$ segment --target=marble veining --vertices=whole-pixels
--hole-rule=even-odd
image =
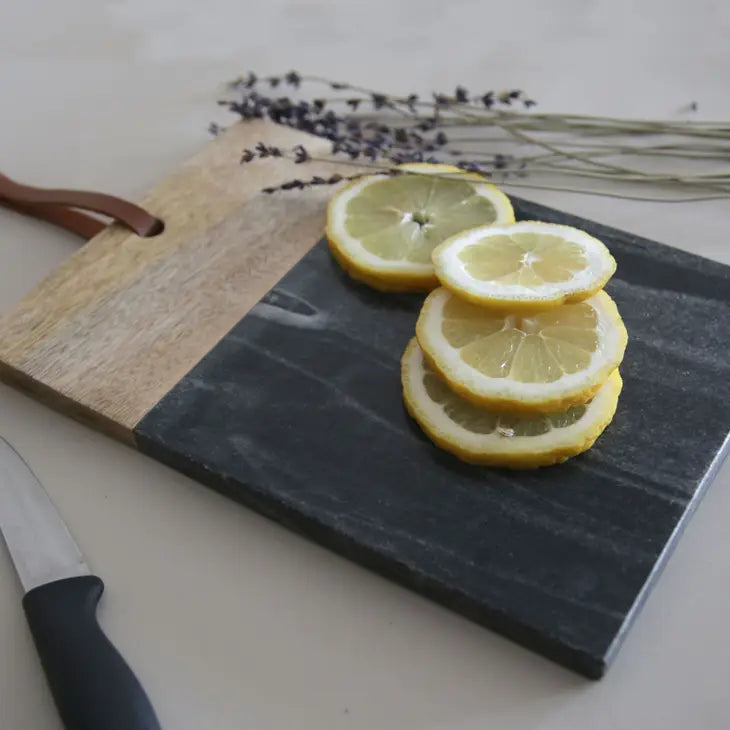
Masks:
[[[680,531],[720,461],[730,426],[730,267],[525,201],[513,200],[519,217],[579,225],[605,241],[618,261],[618,272],[606,288],[616,301],[629,331],[629,344],[621,372],[625,382],[615,420],[591,451],[557,467],[519,473],[466,465],[435,448],[406,414],[400,398],[399,357],[413,332],[421,295],[383,295],[351,281],[331,259],[323,240],[182,379],[139,424],[136,435],[141,450],[339,552],[590,677],[601,677]]]

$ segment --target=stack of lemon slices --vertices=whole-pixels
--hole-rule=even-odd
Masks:
[[[516,222],[507,196],[478,176],[447,165],[406,165],[396,177],[365,176],[337,192],[328,209],[327,234],[333,255],[353,277],[384,291],[431,290],[420,312],[414,337],[402,357],[403,396],[409,412],[434,443],[468,462],[516,468],[531,468],[560,462],[589,448],[613,418],[622,384],[618,370],[628,337],[615,303],[602,289],[617,268],[605,244],[579,229],[545,222]]]

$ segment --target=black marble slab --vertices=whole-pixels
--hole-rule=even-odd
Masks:
[[[721,462],[730,428],[730,267],[531,203],[514,200],[519,218],[550,220],[584,228],[607,243],[618,262],[618,272],[608,287],[626,322],[630,341],[621,370],[625,383],[615,420],[591,451],[560,466],[520,473],[465,465],[434,447],[407,416],[400,397],[399,358],[413,331],[422,296],[380,294],[350,280],[331,259],[323,240],[138,424],[139,449],[297,531],[591,678],[602,676],[699,497]]]

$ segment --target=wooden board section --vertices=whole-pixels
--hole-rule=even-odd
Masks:
[[[260,140],[287,148],[303,142],[313,153],[328,154],[329,142],[263,121],[234,125],[153,190],[140,204],[166,222],[165,232],[153,238],[140,238],[116,224],[103,231],[36,287],[16,307],[0,318],[0,378],[38,396],[54,407],[126,441],[131,441],[133,428],[150,408],[285,274],[323,233],[326,201],[332,188],[315,188],[305,194],[264,195],[260,189],[297,177],[338,172],[340,165],[309,163],[303,167],[286,160],[260,160],[240,166],[240,152]],[[342,167],[349,175],[353,167]]]

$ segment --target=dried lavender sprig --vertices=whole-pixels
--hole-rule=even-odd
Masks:
[[[324,117],[318,120],[308,118],[308,113],[312,111],[316,114],[323,112],[325,108],[334,99],[315,99],[310,103],[305,101],[295,104],[287,97],[271,98],[261,94],[252,87],[259,81],[255,75],[250,74],[247,78],[234,81],[232,86],[244,92],[241,101],[224,100],[219,103],[240,114],[244,119],[268,116],[274,121],[297,126],[303,130],[330,137],[335,136],[331,126],[347,121],[331,110],[325,112]],[[443,110],[459,104],[466,93],[463,87],[458,87],[454,97],[449,97],[443,94],[436,94],[434,103],[418,102],[415,94],[400,98],[369,90],[369,97],[351,97],[344,100],[354,112],[361,103],[370,101],[376,112],[386,107],[391,108],[398,112],[404,113],[397,105],[403,104],[408,108],[407,121],[414,121],[416,130],[427,131],[446,121],[443,115]],[[520,91],[509,91],[496,96],[493,91],[483,95],[484,103],[490,108],[497,98],[504,104],[509,104],[514,99],[523,97]],[[433,115],[428,117],[420,115],[413,116],[413,106],[416,102],[433,107]],[[362,88],[349,85],[335,84],[335,88]],[[297,79],[301,84],[302,76],[296,74]],[[292,112],[297,112],[295,121]],[[269,76],[269,80],[277,78]]]
[[[478,109],[485,108],[489,109],[498,105],[511,106],[513,102],[520,102],[528,109],[537,103],[520,89],[509,89],[499,92],[489,91],[471,95],[464,86],[458,85],[453,93],[433,92],[433,101],[426,101],[420,98],[418,94],[411,93],[406,96],[396,96],[366,87],[344,82],[340,82],[314,75],[301,74],[295,71],[291,71],[285,74],[260,77],[250,72],[227,83],[227,88],[231,90],[251,90],[263,83],[273,89],[284,83],[297,89],[304,83],[312,83],[326,85],[332,90],[353,92],[363,94],[372,102],[376,109],[387,108],[404,108],[413,112],[417,106],[451,107],[456,106],[472,106]]]
[[[570,114],[534,114],[527,116],[501,111],[505,122],[509,121],[509,115],[518,120],[520,124],[532,122],[541,124],[564,123],[572,125],[583,124],[592,127],[596,125],[610,125],[615,132],[618,125],[620,133],[628,133],[641,132],[663,134],[668,133],[694,135],[700,133],[704,129],[713,136],[726,139],[730,131],[730,124],[684,120],[675,122],[664,120],[631,120],[612,117],[598,117]],[[331,81],[318,76],[305,76],[292,71],[286,77],[292,75],[298,80],[296,86],[305,81],[320,82],[338,90],[356,90],[378,98],[401,102],[416,98],[416,94],[405,97],[389,96],[364,87]],[[437,94],[439,100],[459,103],[464,97],[464,90],[459,86],[453,96]],[[253,77],[255,81],[254,86],[259,80],[252,73],[248,77],[231,82],[231,88],[253,88],[247,79]],[[506,102],[521,95],[520,91],[508,91],[495,95],[497,99]],[[280,80],[284,77],[265,77],[261,81]],[[433,106],[433,103],[418,100],[419,104]],[[463,119],[466,124],[471,117]],[[572,131],[577,127],[571,126]]]
[[[301,144],[297,145],[289,152],[260,141],[252,148],[245,148],[241,154],[240,163],[247,163],[257,159],[265,159],[273,157],[285,157],[298,164],[310,161],[324,161],[342,164],[349,163],[360,166],[374,167],[385,172],[392,172],[394,165],[416,162],[427,162],[437,164],[444,162],[440,158],[426,156],[419,150],[412,151],[405,153],[398,150],[392,151],[387,155],[381,155],[378,159],[386,164],[377,164],[376,160],[358,160],[352,154],[346,153],[348,159],[335,159],[331,157],[326,158],[313,155]],[[498,170],[505,174],[509,174],[511,167],[515,167],[513,157],[497,153],[491,160],[458,160],[455,165],[464,171],[477,172],[485,176],[491,176],[494,170]],[[453,177],[453,175],[443,174],[444,177]]]
[[[370,174],[398,175],[405,174],[427,174],[414,170],[405,171],[394,167],[385,167],[380,164],[340,160],[327,157],[310,156],[309,161],[340,165],[350,165],[360,168],[359,172],[349,176],[337,174],[327,177],[315,176],[310,179],[294,179],[272,187],[264,188],[262,192],[271,193],[279,191],[301,190],[320,185],[333,185],[346,180],[354,180]],[[730,190],[720,191],[720,194],[695,196],[687,196],[680,198],[672,198],[619,193],[614,191],[602,190],[594,190],[557,185],[542,185],[501,178],[497,182],[504,186],[528,189],[549,190],[608,197],[620,199],[653,202],[695,202],[730,198]],[[462,163],[462,169],[489,176],[489,171],[480,169],[478,164]],[[448,179],[458,179],[458,173],[428,173],[432,176]],[[294,160],[296,154],[282,151],[282,157]],[[271,160],[272,155],[266,157]]]
[[[622,174],[626,180],[641,178],[654,182],[665,182],[670,181],[683,183],[704,182],[707,189],[726,191],[718,184],[727,181],[721,176],[713,175],[710,183],[705,176],[654,175],[643,171],[635,171],[625,167],[595,161],[591,156],[566,152],[552,145],[545,145],[546,148],[552,150],[551,155],[558,157],[564,157],[597,166],[603,169],[604,175],[571,167],[555,165],[533,165],[533,169],[551,170],[561,172],[570,172],[583,177],[602,177],[614,174]],[[384,157],[390,162],[396,164],[405,162],[422,161],[439,162],[437,158],[425,155],[418,149],[407,149],[394,153],[392,142],[385,149],[381,142],[366,149],[366,156],[372,161]],[[497,154],[490,165],[497,170],[513,171],[517,168],[517,175],[525,175],[526,160]],[[352,160],[359,159],[362,150],[351,142],[334,141],[333,152],[346,152]],[[463,169],[487,173],[484,161],[460,160],[460,165]],[[261,156],[279,156],[280,152],[276,148],[268,149],[264,148],[261,152]],[[305,161],[308,157],[305,149],[301,147],[299,161]],[[444,144],[446,140],[445,134],[442,139],[437,139],[438,143]],[[519,139],[524,139],[524,133],[517,133]]]
[[[324,109],[324,104],[301,102],[296,103],[287,98],[272,99],[252,93],[239,101],[225,101],[219,102],[245,119],[267,117],[277,123],[284,124],[328,139],[333,142],[333,152],[346,152],[353,160],[362,156],[373,161],[386,153],[390,158],[392,149],[400,150],[400,161],[426,161],[430,159],[429,154],[446,145],[449,140],[443,129],[429,135],[423,132],[423,125],[409,126],[369,122],[360,123],[354,118],[347,119]]]
[[[725,194],[696,196],[677,198],[656,197],[625,194],[604,190],[591,190],[583,188],[574,188],[566,186],[546,185],[508,181],[500,181],[501,185],[525,189],[547,190],[615,198],[619,199],[637,201],[669,203],[684,202],[697,202],[726,199],[730,198],[730,193]],[[321,185],[333,185],[341,182],[359,179],[365,175],[378,174],[398,175],[404,172],[396,169],[381,169],[374,171],[362,172],[347,176],[335,175],[325,178],[318,176],[302,180],[297,179],[286,182],[278,186],[263,188],[262,192],[269,194],[296,189],[301,190]],[[456,176],[442,174],[437,176],[447,178]],[[322,158],[317,161],[330,162],[335,161]],[[416,172],[407,174],[420,174]]]
[[[404,127],[394,127],[381,124],[370,127],[346,123],[335,115],[305,113],[295,114],[291,111],[292,107],[288,105],[286,113],[282,114],[282,103],[274,109],[264,104],[254,111],[242,111],[234,102],[229,108],[241,114],[245,118],[269,116],[272,120],[328,139],[333,142],[333,152],[345,152],[355,159],[362,156],[373,159],[385,151],[398,148],[412,152],[417,149],[425,153],[431,152],[446,143],[447,138],[441,131],[432,138],[428,138]]]
[[[643,172],[636,174],[625,168],[599,170],[583,169],[564,165],[543,163],[533,165],[533,172],[547,171],[571,174],[575,176],[610,180],[619,174],[624,181],[649,181],[657,183],[677,182],[687,184],[710,191],[729,193],[730,189],[722,186],[730,183],[730,175],[715,174],[711,175],[687,175],[683,176],[656,174]],[[499,172],[501,184],[510,175],[524,177],[527,173],[525,161],[512,156],[497,154],[490,160],[462,159],[457,161],[457,166],[466,171],[475,172],[490,178],[494,172]],[[301,144],[296,146],[290,156],[278,147],[259,142],[254,148],[244,150],[241,157],[241,163],[249,162],[255,159],[288,156],[296,163],[302,163],[315,158]],[[424,156],[419,150],[408,154],[397,152],[382,157],[388,164],[394,165],[417,161],[441,162],[438,158]],[[353,163],[356,158],[349,154],[349,161]]]
[[[509,132],[530,144],[535,144],[558,155],[601,170],[607,173],[611,172],[622,176],[623,180],[631,180],[642,179],[646,182],[674,182],[685,185],[690,184],[703,189],[718,191],[724,193],[728,191],[720,185],[705,183],[702,176],[689,176],[681,174],[670,174],[658,175],[634,168],[598,160],[585,153],[575,152],[563,149],[553,144],[546,142],[524,132],[510,128]],[[573,167],[573,174],[585,175],[587,174]]]
[[[345,181],[349,181],[358,179],[363,176],[363,172],[349,176],[345,176],[338,174],[334,174],[327,178],[317,176],[304,180],[296,178],[285,182],[277,186],[272,186],[263,188],[262,193],[271,194],[278,191],[301,190],[320,185],[333,185]]]
[[[350,112],[338,113],[329,107],[338,97],[296,103],[287,98],[270,99],[252,88],[260,81],[249,79],[236,85],[245,90],[241,102],[222,102],[245,118],[268,117],[277,122],[330,139],[333,143],[333,152],[346,154],[350,160],[393,163],[422,159],[435,160],[432,152],[454,156],[464,169],[482,169],[486,161],[466,160],[467,154],[480,159],[482,152],[465,153],[446,143],[445,127],[450,130],[451,142],[460,143],[453,130],[483,128],[499,129],[510,136],[514,143],[536,146],[544,151],[528,156],[492,156],[492,169],[522,175],[527,171],[550,172],[612,180],[675,183],[701,189],[719,190],[726,195],[729,173],[699,174],[673,173],[661,175],[599,159],[613,156],[648,155],[696,159],[725,158],[725,144],[730,128],[728,123],[676,122],[630,120],[574,115],[519,114],[505,109],[486,109],[469,104],[469,92],[459,86],[453,95],[435,94],[432,103],[415,97],[393,97],[350,84],[330,83],[333,90],[347,92],[346,107]],[[696,143],[681,142],[669,145],[649,145],[645,149],[626,145],[598,143],[604,149],[595,149],[595,140],[626,135],[681,135],[684,139],[703,138],[709,141],[699,149]],[[545,132],[592,137],[590,144],[576,142],[575,138],[555,143],[539,138]],[[386,115],[405,101],[409,113],[395,125]],[[272,89],[283,83],[298,87],[304,78],[296,73],[292,79],[266,79]],[[433,114],[427,117],[417,112],[416,107],[426,106]],[[369,114],[353,114],[364,106]],[[368,95],[356,98],[352,93]],[[503,100],[511,101],[508,93]]]
[[[303,126],[309,107],[305,106],[304,113],[297,116],[298,126],[312,132],[321,134],[335,141],[334,152],[345,151],[355,160],[362,154],[374,161],[384,148],[391,148],[395,146],[417,147],[426,152],[432,151],[446,142],[445,132],[439,131],[435,138],[425,139],[404,127],[389,127],[385,125],[374,125],[382,131],[377,136],[367,136],[359,133],[359,126],[353,131],[358,131],[357,139],[338,133],[337,129],[345,120],[329,112],[318,121],[309,120],[309,126]],[[253,102],[259,106],[258,114],[255,110],[252,116],[263,116],[263,110],[268,109],[270,117],[279,122],[281,115],[285,110],[291,112],[292,103],[286,98],[273,101],[257,94]],[[406,150],[399,161],[423,159],[412,151]],[[315,99],[312,106],[315,114],[323,111],[325,103]],[[624,169],[599,163],[594,163],[608,169]],[[242,110],[232,103],[231,108],[240,112]],[[393,140],[383,136],[383,131],[390,134]],[[579,156],[584,161],[592,155],[584,155]],[[351,125],[352,119],[348,123],[349,132],[353,132]],[[551,154],[559,155],[563,153],[555,150]],[[301,102],[296,108],[300,112],[302,108]],[[456,151],[450,150],[449,154],[456,155]],[[291,113],[285,114],[291,120]],[[638,171],[632,171],[636,174],[643,174]],[[244,110],[243,117],[247,116]]]
[[[396,141],[389,140],[387,147],[400,146],[416,146],[428,152],[445,143],[446,137],[442,130],[433,138],[419,138],[417,134],[409,131],[403,127],[386,127],[384,128],[392,134]],[[361,137],[357,144],[353,144],[354,140],[350,139],[346,144],[342,144],[334,151],[346,150],[355,158],[361,153],[365,153],[371,160],[376,157],[375,152],[384,145],[385,141],[380,134],[381,139],[375,138]],[[700,158],[703,156],[692,153],[683,154],[681,149],[667,153],[667,156],[680,157]],[[625,152],[635,154],[642,154],[641,148],[629,148],[613,146],[612,149],[617,153]],[[602,153],[592,153],[579,156],[584,160],[588,157],[606,156]],[[562,151],[553,151],[549,154],[556,156],[562,156]],[[343,139],[343,135],[330,134],[329,137]],[[454,150],[445,150],[452,155],[460,155]],[[332,121],[332,118],[325,118],[323,122]],[[471,141],[478,141],[478,138],[467,138]],[[384,125],[376,125],[382,129]],[[635,171],[634,174],[643,174]],[[528,162],[531,158],[525,158]],[[662,153],[653,153],[659,155]],[[523,142],[520,138],[518,141]]]

